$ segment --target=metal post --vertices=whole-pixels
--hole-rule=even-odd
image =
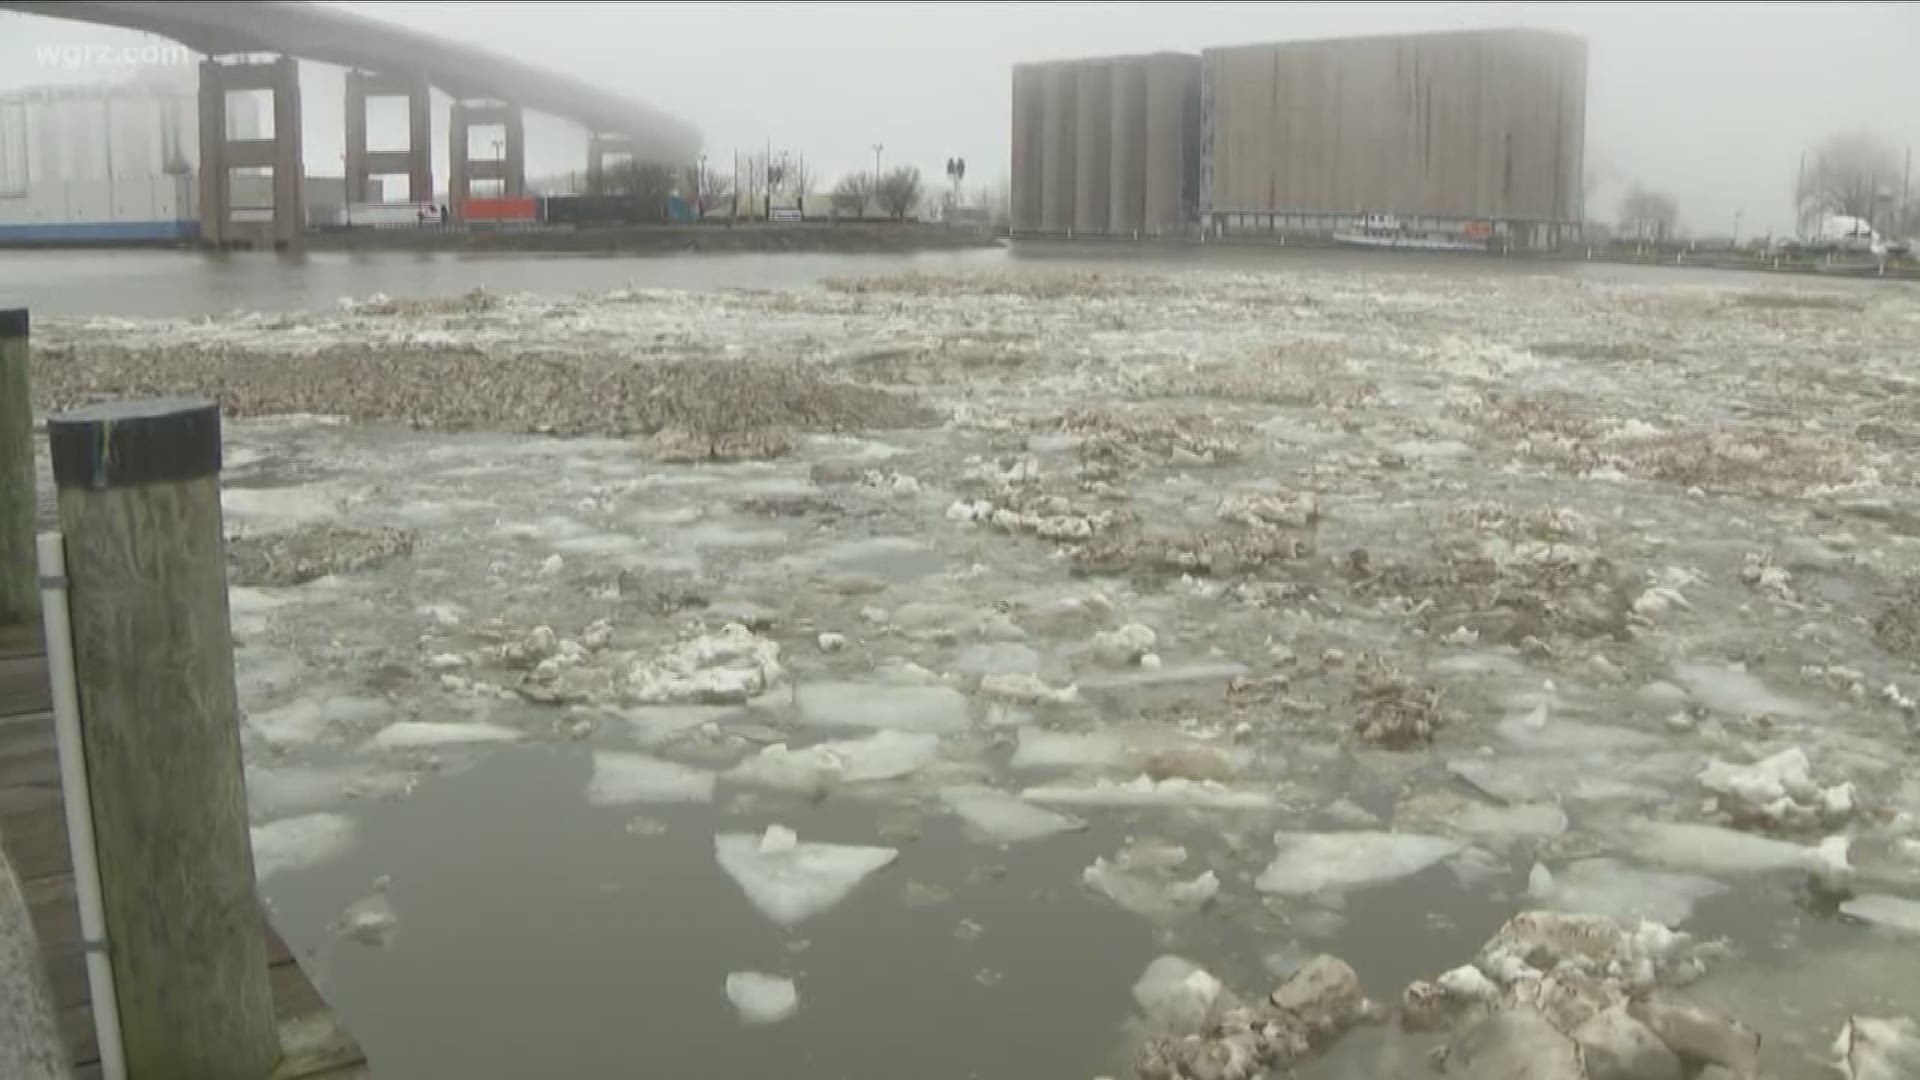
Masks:
[[[48,433],[66,550],[74,664],[106,926],[129,1074],[135,1077],[261,1080],[277,1065],[279,1049],[250,841],[240,745],[220,501],[220,419],[217,406],[202,400],[162,399],[91,406],[48,418]]]
[[[24,308],[0,310],[0,626],[36,621],[39,611],[34,552],[37,505],[29,368],[29,312]]]

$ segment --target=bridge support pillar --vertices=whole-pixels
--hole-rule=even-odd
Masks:
[[[638,159],[638,148],[634,139],[629,135],[593,133],[589,137],[587,171],[588,192],[598,195],[607,193],[609,179],[607,166],[609,158],[622,158],[633,161]]]
[[[431,92],[426,81],[350,70],[346,76],[345,144],[347,199],[348,203],[371,203],[372,177],[402,175],[408,178],[408,202],[428,202],[435,198],[431,164]],[[366,106],[372,98],[405,97],[408,103],[408,142],[405,150],[369,151]]]
[[[297,61],[291,55],[264,62],[211,58],[201,63],[199,93],[199,162],[198,195],[202,242],[216,247],[242,242],[284,249],[303,247],[305,223],[302,123]],[[272,92],[272,137],[236,139],[228,137],[228,93],[258,90]],[[263,219],[253,212],[243,221],[235,221],[235,170],[248,170],[239,177],[249,181],[260,169],[271,171],[271,217]],[[264,208],[249,205],[240,209],[256,211]]]
[[[450,116],[450,170],[449,201],[452,214],[458,220],[467,220],[466,208],[474,180],[500,180],[504,197],[516,198],[525,196],[524,119],[519,105],[504,102],[454,100]],[[497,127],[502,133],[490,142],[491,157],[473,157],[470,153],[471,129]]]

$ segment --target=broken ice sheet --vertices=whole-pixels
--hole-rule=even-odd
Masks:
[[[1274,796],[1266,792],[1229,787],[1216,782],[1170,778],[1157,781],[1143,775],[1130,780],[1118,781],[1103,778],[1089,783],[1060,783],[1027,788],[1020,796],[1027,801],[1044,804],[1150,808],[1155,807],[1213,809],[1270,809],[1275,803]]]
[[[1863,895],[1844,902],[1839,908],[1843,914],[1877,926],[1910,934],[1920,935],[1920,901],[1884,895]]]
[[[385,948],[390,945],[397,930],[399,919],[390,902],[387,893],[388,881],[384,877],[374,883],[373,891],[367,896],[349,905],[331,927],[336,934],[367,946]]]
[[[372,752],[466,744],[497,743],[517,741],[523,737],[520,731],[492,724],[475,722],[471,723],[417,721],[402,721],[388,726],[362,745],[361,750]]]
[[[1123,856],[1112,864],[1102,857],[1082,872],[1082,882],[1090,889],[1105,896],[1124,909],[1147,919],[1166,922],[1193,915],[1219,895],[1220,882],[1210,869],[1189,880],[1181,881],[1170,872],[1132,868]]]
[[[593,754],[593,771],[587,789],[588,802],[599,807],[640,803],[703,803],[712,801],[717,777],[711,772],[637,753],[598,751]]]
[[[839,783],[863,783],[899,779],[929,767],[941,760],[940,737],[934,733],[881,731],[867,738],[826,742],[794,750],[779,742],[766,747],[724,774],[729,781],[801,792],[819,792]]]
[[[256,878],[263,882],[281,871],[306,869],[338,857],[346,851],[353,841],[354,829],[351,821],[343,816],[330,813],[317,813],[270,822],[250,829]]]
[[[971,835],[991,843],[1008,844],[1027,842],[1086,828],[1086,822],[1072,816],[1034,806],[1009,793],[983,786],[959,786],[942,789],[941,796],[942,803],[965,822]]]
[[[1572,862],[1556,874],[1536,863],[1529,877],[1528,893],[1533,899],[1569,913],[1604,915],[1629,923],[1644,919],[1667,926],[1679,926],[1691,917],[1696,904],[1725,892],[1725,885],[1704,876],[1639,869],[1609,858],[1593,858]]]
[[[1280,832],[1274,838],[1281,851],[1254,883],[1261,892],[1305,897],[1325,891],[1371,886],[1410,876],[1462,851],[1466,845],[1456,840],[1416,834],[1358,831],[1316,834]]]
[[[1065,733],[1029,727],[1018,730],[1018,743],[1011,762],[1013,767],[1021,769],[1066,769],[1117,766],[1127,755],[1127,747],[1123,740],[1110,732]]]
[[[1642,860],[1664,866],[1710,874],[1757,873],[1807,867],[1811,865],[1813,850],[1796,844],[1709,825],[1678,823],[1642,822],[1630,830],[1633,854]]]
[[[906,686],[830,682],[804,684],[797,693],[801,721],[811,725],[897,730],[902,731],[944,733],[964,730],[968,725],[966,696],[948,687]]]
[[[1138,1007],[1151,1024],[1172,1033],[1195,1032],[1203,1027],[1222,998],[1224,987],[1220,981],[1198,965],[1181,957],[1166,954],[1152,961],[1133,986],[1132,993]]]
[[[736,972],[728,975],[725,982],[726,994],[745,1024],[773,1024],[789,1019],[797,1010],[799,1002],[796,985],[790,979],[757,972]]]
[[[794,831],[775,824],[760,835],[738,833],[715,836],[716,857],[723,870],[744,890],[750,903],[776,924],[791,927],[844,901],[864,879],[895,861],[899,852],[893,848],[798,841]]]
[[[354,731],[374,726],[392,716],[394,709],[388,702],[378,698],[317,693],[278,708],[248,713],[246,720],[247,726],[271,743],[281,746],[316,742],[333,730]]]
[[[1759,714],[1788,719],[1809,720],[1821,718],[1823,711],[1813,706],[1777,694],[1754,676],[1740,669],[1697,664],[1680,664],[1675,667],[1676,680],[1703,705],[1712,710],[1736,718]]]

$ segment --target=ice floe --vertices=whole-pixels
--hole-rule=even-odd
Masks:
[[[725,981],[725,993],[744,1023],[758,1025],[778,1023],[792,1017],[798,1011],[799,999],[796,985],[791,979],[757,972],[744,971],[729,974]]]
[[[966,824],[972,834],[985,841],[1004,845],[1032,841],[1087,828],[1080,818],[1035,806],[1009,793],[983,786],[954,786],[941,790],[941,802]]]
[[[256,878],[262,882],[283,871],[306,869],[334,859],[345,853],[352,845],[355,830],[351,820],[339,814],[316,813],[269,822],[251,829],[251,840]]]
[[[715,634],[704,634],[663,649],[655,657],[635,664],[626,676],[626,696],[634,704],[738,704],[763,694],[781,678],[778,643],[758,635],[738,623],[731,623]]]
[[[944,686],[906,686],[843,682],[804,683],[797,690],[800,721],[814,726],[883,729],[912,732],[950,733],[965,730],[968,725],[967,700],[960,692]]]
[[[716,858],[724,871],[741,887],[754,907],[776,924],[789,927],[822,913],[843,901],[868,877],[892,863],[899,855],[895,848],[799,841],[794,831],[775,824],[759,835],[740,833],[719,834],[715,839]]]
[[[1714,879],[1698,875],[1640,869],[1608,857],[1577,860],[1555,873],[1536,863],[1529,876],[1528,895],[1538,902],[1571,913],[1608,916],[1626,922],[1645,920],[1676,927],[1690,919],[1697,903],[1724,893],[1727,887]]]
[[[1280,832],[1274,838],[1281,851],[1256,880],[1255,887],[1265,893],[1300,896],[1372,886],[1410,876],[1462,852],[1466,846],[1459,841],[1427,835],[1365,831],[1318,834]]]
[[[638,753],[598,751],[593,754],[592,774],[587,787],[587,799],[593,805],[610,806],[646,803],[703,803],[712,801],[717,777],[712,772]]]
[[[1258,810],[1271,808],[1275,802],[1274,796],[1266,792],[1231,787],[1214,781],[1199,781],[1176,778],[1156,780],[1143,775],[1130,780],[1099,779],[1088,783],[1059,783],[1026,788],[1021,797],[1032,802],[1049,804],[1146,808],[1159,807],[1234,810]]]
[[[514,729],[487,723],[436,722],[426,721],[403,721],[388,726],[363,744],[361,750],[371,752],[416,749],[454,745],[515,742],[523,738],[523,733]]]

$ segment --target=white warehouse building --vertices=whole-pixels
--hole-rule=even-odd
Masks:
[[[122,83],[30,88],[0,93],[0,243],[103,241],[187,241],[197,236],[198,89],[193,66],[153,67]],[[240,139],[263,134],[263,110],[248,98],[229,102],[230,135]]]

